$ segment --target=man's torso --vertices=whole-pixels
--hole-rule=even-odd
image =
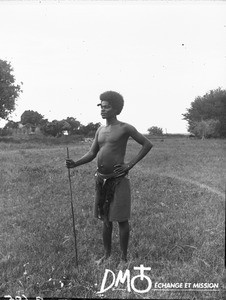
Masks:
[[[98,135],[98,143],[99,147],[98,158],[97,165],[98,163],[98,172],[105,174],[113,173],[115,165],[124,163],[124,159],[126,151],[126,147],[129,136],[126,124],[121,122],[114,125],[105,126],[101,128]]]

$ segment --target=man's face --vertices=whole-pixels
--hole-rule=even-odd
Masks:
[[[116,110],[110,105],[108,101],[102,101],[101,104],[101,115],[103,119],[106,119],[111,118],[116,116]]]

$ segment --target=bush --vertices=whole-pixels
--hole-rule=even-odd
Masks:
[[[157,135],[158,136],[159,135],[163,135],[163,129],[159,127],[155,126],[153,126],[148,129],[149,134],[153,135]]]
[[[0,136],[11,136],[12,134],[12,129],[2,128],[0,128]]]
[[[220,136],[219,130],[220,124],[219,120],[210,119],[208,120],[197,122],[196,123],[194,127],[193,132],[196,136],[203,139],[204,138],[216,138]]]

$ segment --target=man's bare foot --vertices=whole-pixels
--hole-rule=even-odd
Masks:
[[[103,263],[107,261],[110,257],[110,255],[104,255],[104,256],[100,258],[100,259],[95,261],[95,262],[98,266]]]
[[[123,260],[121,259],[117,267],[117,269],[122,270],[126,269],[128,267],[128,263],[127,260]]]

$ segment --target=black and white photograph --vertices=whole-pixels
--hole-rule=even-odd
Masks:
[[[145,299],[224,300],[226,286],[225,259],[226,82],[226,1],[132,0],[0,0],[0,7],[0,299],[16,300],[37,299]]]

